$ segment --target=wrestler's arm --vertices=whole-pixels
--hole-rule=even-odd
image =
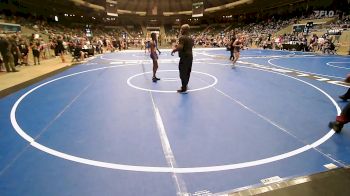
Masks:
[[[238,47],[242,45],[237,45],[238,40],[235,40],[232,45],[234,47]]]

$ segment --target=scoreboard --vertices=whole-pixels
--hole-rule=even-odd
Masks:
[[[203,0],[198,1],[198,0],[196,1],[194,0],[192,4],[192,17],[201,17],[203,16],[204,8],[204,4]]]
[[[107,15],[110,16],[118,16],[117,5],[117,1],[115,0],[106,0],[106,7],[105,7]]]

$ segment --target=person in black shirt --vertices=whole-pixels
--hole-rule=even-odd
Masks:
[[[187,24],[185,24],[181,26],[180,32],[181,36],[179,39],[179,43],[176,47],[171,53],[173,56],[175,52],[179,52],[180,61],[179,62],[179,69],[181,82],[182,84],[181,89],[177,90],[178,93],[186,93],[188,88],[187,87],[189,80],[192,67],[193,58],[192,49],[194,44],[194,40],[189,36],[189,32],[190,26]]]
[[[17,46],[17,37],[16,35],[12,35],[12,36],[8,38],[9,43],[10,41],[11,48],[11,50],[10,48],[12,54],[14,58],[14,64],[15,66],[19,65],[20,53],[19,48]]]
[[[29,50],[28,46],[25,42],[24,40],[20,40],[20,44],[18,46],[19,50],[21,54],[22,62],[22,64],[29,65],[28,62],[28,54]]]
[[[37,42],[33,43],[32,47],[32,51],[34,63],[35,66],[37,63],[40,65],[40,45],[39,41],[35,41]]]
[[[0,52],[3,59],[5,66],[7,72],[13,71],[11,72],[16,72],[19,70],[16,70],[14,63],[14,57],[11,51],[11,50],[13,47],[11,43],[4,37],[0,37]]]
[[[61,58],[63,64],[64,62],[65,64],[65,60],[64,55],[65,49],[63,43],[63,39],[60,35],[57,40],[56,51],[57,49],[57,54],[59,54]]]

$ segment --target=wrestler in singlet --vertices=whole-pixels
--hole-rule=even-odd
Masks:
[[[153,74],[152,81],[154,82],[156,82],[161,79],[156,77],[156,73],[158,68],[158,56],[156,52],[156,49],[157,37],[156,33],[151,33],[152,42],[151,40],[150,45],[150,58],[152,59],[153,65]]]

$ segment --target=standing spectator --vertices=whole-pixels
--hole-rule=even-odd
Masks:
[[[1,55],[0,58],[0,72],[4,72],[3,61]]]
[[[145,40],[142,38],[140,45],[141,45],[141,49],[142,51],[145,47]]]
[[[318,40],[318,36],[315,34],[314,33],[310,41],[309,50],[313,52],[315,52],[316,46],[317,48]]]
[[[65,49],[63,43],[62,37],[60,36],[58,36],[57,41],[56,48],[58,56],[59,54],[60,56],[63,64],[64,63],[65,63],[64,53]]]
[[[162,35],[163,34],[159,33],[158,38],[158,43],[160,47],[162,44]],[[159,51],[159,55],[160,53],[160,51],[158,50]],[[158,49],[158,46],[157,48]]]
[[[3,63],[4,61],[5,67],[7,72],[16,72],[19,70],[16,70],[14,63],[14,58],[12,54],[11,49],[12,47],[10,42],[4,37],[0,37],[0,52],[3,58]]]
[[[150,52],[150,42],[149,38],[146,38],[145,47],[145,54],[147,51]]]
[[[36,42],[37,43],[33,43],[32,48],[33,57],[34,61],[34,65],[38,64],[37,63],[37,61],[40,66],[40,53],[39,46],[40,48],[40,43]]]
[[[159,53],[160,56],[161,52],[158,47],[158,39],[156,39],[155,44],[156,49]],[[153,41],[153,38],[152,39]]]
[[[28,46],[25,42],[24,40],[20,40],[20,42],[18,46],[21,56],[22,65],[23,64],[25,64],[26,66],[30,65],[28,63],[28,56],[29,50]]]
[[[8,39],[10,43],[10,50],[13,56],[14,65],[16,66],[19,65],[20,53],[16,39],[17,39],[16,35],[12,35],[14,36],[8,38]]]
[[[47,53],[46,55],[47,49],[46,51],[47,46],[42,38],[40,40],[40,49],[39,50],[42,57],[42,59],[46,59],[47,57]]]

